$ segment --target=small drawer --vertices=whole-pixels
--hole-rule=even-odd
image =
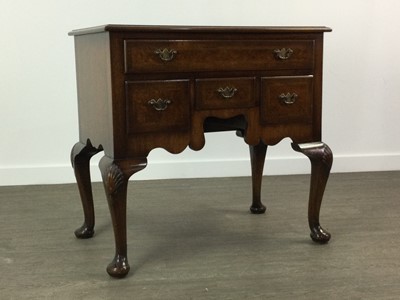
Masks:
[[[225,78],[221,79],[196,79],[196,109],[200,110],[213,109],[247,108],[255,106],[255,78]]]
[[[261,81],[261,103],[260,108],[261,120],[263,124],[290,123],[312,123],[313,97],[313,76],[296,76],[294,77],[264,77]]]
[[[190,95],[189,80],[172,80],[164,81],[159,80],[155,81],[125,81],[126,95],[127,127],[128,134],[143,132],[156,132],[173,130],[174,131],[179,131],[188,129],[190,122]]]
[[[294,69],[309,69],[313,68],[314,56],[314,40],[308,40],[196,40],[125,40],[124,48],[125,50],[125,73],[168,72],[188,72],[211,71],[241,71],[258,70],[263,71],[267,70]]]

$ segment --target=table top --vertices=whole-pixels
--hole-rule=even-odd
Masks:
[[[80,35],[96,33],[108,31],[109,32],[125,32],[129,31],[142,32],[173,32],[175,33],[193,31],[191,32],[214,33],[230,33],[234,32],[239,33],[307,33],[332,32],[331,28],[323,26],[182,26],[160,25],[123,25],[110,24],[74,30],[68,33],[71,35]]]

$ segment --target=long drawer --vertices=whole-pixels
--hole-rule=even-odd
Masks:
[[[270,70],[295,69],[309,69],[313,68],[314,62],[314,41],[310,40],[193,40],[132,40],[124,40],[124,45],[125,73],[177,72],[223,71]]]

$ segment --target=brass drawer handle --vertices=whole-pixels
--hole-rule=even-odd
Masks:
[[[277,58],[282,59],[280,60],[285,60],[289,59],[292,55],[294,51],[290,48],[283,48],[281,49],[275,49],[274,52]]]
[[[290,105],[295,103],[298,97],[299,96],[295,93],[283,93],[278,96],[278,97],[281,102],[285,104]]]
[[[237,91],[237,89],[233,87],[228,87],[228,86],[224,88],[221,88],[223,87],[218,88],[217,92],[223,97],[227,99],[230,98],[232,98]]]
[[[153,106],[153,108],[157,111],[163,111],[167,109],[168,105],[172,103],[171,100],[159,98],[160,99],[152,99],[148,101],[148,104]]]
[[[165,48],[163,49],[158,49],[153,53],[158,54],[158,55],[162,61],[169,61],[173,60],[174,57],[177,53],[177,51],[173,49],[169,49]]]

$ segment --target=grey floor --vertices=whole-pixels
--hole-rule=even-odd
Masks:
[[[108,210],[101,183],[94,185],[97,224],[95,238],[87,240],[74,239],[73,231],[82,221],[82,213],[76,185],[0,187],[0,299],[375,299],[400,299],[400,240],[399,235],[400,215],[400,172],[378,172],[374,173],[332,174],[328,184],[321,212],[321,223],[334,236],[328,245],[318,245],[311,242],[306,218],[309,176],[269,176],[264,178],[263,197],[268,209],[266,215],[251,215],[248,211],[250,196],[250,178],[226,178],[130,182],[128,194],[128,248],[131,271],[127,278],[120,280],[110,278],[104,270],[114,253],[113,235]]]

